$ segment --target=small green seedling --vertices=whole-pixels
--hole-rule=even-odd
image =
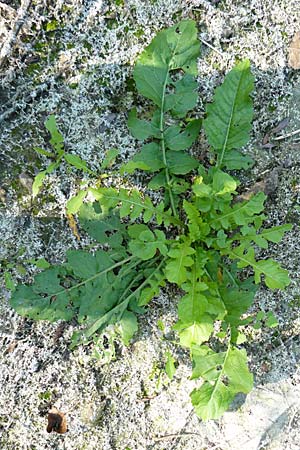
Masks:
[[[57,169],[63,160],[64,160],[70,165],[91,175],[96,176],[94,172],[88,168],[86,162],[82,160],[79,156],[74,154],[68,153],[64,150],[64,139],[62,135],[58,130],[55,117],[54,115],[50,115],[46,121],[45,126],[50,133],[51,136],[50,143],[54,151],[51,152],[35,146],[35,150],[40,154],[49,158],[54,159],[54,162],[49,165],[46,169],[40,172],[35,176],[32,188],[32,196],[35,197],[37,196],[41,188],[46,177]]]

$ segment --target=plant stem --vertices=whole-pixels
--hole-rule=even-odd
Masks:
[[[172,211],[174,216],[178,218],[178,216],[175,205],[173,194],[171,187],[171,181],[169,171],[167,166],[166,151],[164,132],[164,113],[165,99],[165,95],[168,77],[169,75],[169,69],[166,74],[166,75],[163,87],[160,111],[160,125],[161,141],[161,145],[163,161],[165,166],[165,173],[166,177],[167,187],[169,194],[170,202]]]

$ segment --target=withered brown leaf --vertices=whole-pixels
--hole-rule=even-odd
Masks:
[[[66,418],[65,414],[58,410],[54,407],[53,407],[49,410],[48,415],[48,419],[47,432],[49,433],[53,431],[62,434],[66,433],[68,429],[67,424]]]
[[[294,69],[300,69],[300,31],[298,31],[294,35],[289,48],[288,65]]]

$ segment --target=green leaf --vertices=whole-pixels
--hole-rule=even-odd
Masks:
[[[170,352],[168,351],[166,354],[167,359],[165,367],[165,371],[169,379],[172,380],[175,374],[176,370],[175,364],[175,360]]]
[[[218,156],[218,168],[225,166],[229,169],[236,169],[243,168],[249,164],[241,157],[239,165],[236,151],[231,157],[231,150],[240,148],[248,142],[253,114],[253,104],[250,95],[254,87],[254,78],[250,71],[250,64],[249,60],[245,60],[234,67],[227,75],[222,85],[216,89],[213,103],[207,106],[207,117],[204,121],[204,127],[209,143],[216,152]]]
[[[161,150],[158,144],[154,142],[146,144],[142,147],[141,151],[137,153],[129,163],[129,164],[133,162],[140,164],[145,164],[143,166],[136,167],[145,170],[150,170],[154,172],[159,170],[165,166],[162,159],[162,155]]]
[[[43,184],[45,178],[47,174],[47,171],[46,170],[39,172],[35,177],[32,186],[32,194],[33,198],[37,196]]]
[[[268,241],[275,243],[279,243],[283,237],[285,232],[287,232],[291,230],[293,226],[290,224],[280,225],[275,227],[264,229],[258,233],[254,227],[243,227],[241,230],[243,236],[237,236],[238,240],[242,242],[245,241],[253,242],[262,248],[268,248]]]
[[[82,170],[91,174],[93,174],[93,173],[87,166],[85,161],[83,160],[77,155],[72,154],[64,153],[64,157],[67,162],[71,165],[80,170]]]
[[[179,302],[178,309],[178,316],[180,323],[189,324],[202,321],[203,316],[207,309],[208,302],[204,293],[208,288],[206,283],[202,281],[203,276],[205,273],[205,261],[201,260],[201,255],[197,253],[194,263],[187,275],[187,279],[186,283],[182,285],[182,287],[186,293]]]
[[[196,91],[197,87],[197,83],[191,75],[185,74],[183,77],[174,83],[175,93],[171,94],[166,94],[165,99],[165,105],[164,112],[170,111],[173,116],[180,118],[185,116],[186,112],[192,109],[196,106],[198,96]]]
[[[201,318],[201,322],[195,322],[191,325],[187,326],[186,325],[182,325],[183,330],[180,331],[180,344],[185,347],[191,348],[194,345],[200,345],[204,342],[208,341],[214,329],[213,324],[213,319],[208,315],[203,315]],[[175,329],[179,329],[179,324],[176,328]]]
[[[153,204],[149,197],[142,198],[141,194],[137,190],[133,190],[130,192],[125,189],[120,189],[119,193],[116,189],[110,188],[100,188],[96,190],[90,189],[94,196],[98,199],[101,206],[105,212],[113,208],[119,207],[121,218],[128,216],[135,221],[142,213],[144,222],[148,223],[152,217],[155,217],[157,222],[159,225],[164,222],[165,225],[174,224],[180,224],[180,222],[177,218],[173,217],[169,210],[165,211],[164,204],[162,202],[155,206]]]
[[[166,129],[165,134],[164,132],[166,146],[171,150],[177,151],[182,150],[189,148],[198,137],[201,125],[201,119],[195,119],[189,122],[189,123],[183,131],[181,127],[177,126],[172,126]]]
[[[68,200],[68,201],[66,204],[67,215],[68,214],[76,214],[79,210],[81,207],[86,196],[88,192],[87,190],[82,190],[75,196]]]
[[[30,263],[34,264],[37,268],[44,269],[50,268],[50,263],[44,258],[40,258],[36,260],[34,259],[29,260]]]
[[[92,203],[86,203],[81,206],[79,212],[79,222],[82,227],[89,235],[102,244],[107,244],[114,248],[119,247],[122,243],[124,237],[126,233],[125,230],[125,226],[121,224],[119,216],[116,212],[110,213],[102,212],[97,202]]]
[[[35,282],[32,286],[18,285],[10,300],[11,306],[21,315],[37,320],[47,320],[51,321],[62,320],[70,320],[74,315],[74,310],[72,306],[71,297],[68,295],[60,284],[59,274],[62,273],[60,268],[50,268],[38,274],[35,278]]]
[[[150,137],[154,137],[159,138],[161,134],[159,128],[156,128],[153,124],[153,123],[143,120],[138,119],[137,116],[137,112],[136,108],[133,108],[130,112],[128,118],[128,122],[127,122],[129,130],[134,137],[140,140],[144,140]]]
[[[241,392],[247,393],[253,388],[253,377],[248,368],[247,363],[247,356],[245,350],[240,350],[233,346],[229,346],[227,351],[222,353],[217,354],[205,346],[193,348],[193,374],[192,378],[202,377],[205,381],[199,389],[195,389],[191,394],[192,403],[198,416],[203,420],[218,419],[228,408],[237,393]],[[224,377],[227,377],[227,384],[224,383]]]
[[[143,283],[142,289],[140,290],[140,294],[138,300],[138,305],[143,306],[149,303],[154,297],[158,295],[161,287],[165,286],[165,277],[164,273],[162,269],[164,264],[164,260],[162,260],[158,266],[156,266],[154,270],[149,269],[148,271],[145,271],[146,280]]]
[[[272,328],[276,327],[280,324],[279,323],[277,319],[274,315],[273,312],[268,312],[266,316],[266,326]]]
[[[194,169],[198,167],[199,163],[198,161],[186,153],[180,152],[168,151],[166,157],[167,161],[167,165],[171,174],[180,174],[184,175],[188,173]]]
[[[188,276],[187,267],[191,267],[194,263],[193,257],[192,259],[190,255],[194,255],[195,251],[190,245],[189,241],[185,240],[183,243],[175,242],[172,246],[168,253],[169,259],[166,264],[166,276],[169,282],[176,283],[179,287],[187,280]]]
[[[119,322],[119,327],[120,333],[122,340],[126,346],[129,345],[130,341],[138,329],[138,325],[136,316],[135,314],[131,312],[126,310],[122,316],[121,320]]]
[[[105,157],[102,162],[101,165],[101,169],[103,170],[108,168],[114,163],[116,158],[119,154],[119,150],[116,148],[112,148],[106,152]]]
[[[159,107],[161,107],[164,96],[165,85],[168,80],[169,71],[181,68],[187,73],[193,75],[197,74],[196,58],[199,56],[199,43],[197,39],[197,30],[194,21],[186,20],[158,33],[147,48],[143,52],[137,60],[134,71],[134,77],[138,91],[144,96],[150,99]]]
[[[234,398],[234,395],[228,387],[224,383],[220,383],[217,388],[206,381],[199,389],[194,389],[190,395],[192,403],[195,409],[196,414],[204,421],[213,419],[217,419],[223,415],[223,414],[229,407]]]
[[[39,147],[33,147],[34,150],[38,153],[44,156],[51,158],[55,157],[55,154],[53,152],[47,151]]]
[[[227,174],[219,170],[216,170],[213,176],[212,188],[216,196],[222,196],[228,193],[232,193],[236,191],[237,186],[237,182],[234,179],[234,178]]]
[[[233,259],[239,259],[238,267],[242,268],[246,267],[250,265],[253,269],[255,274],[255,282],[258,283],[261,281],[261,275],[264,275],[264,279],[265,283],[269,288],[274,289],[283,289],[289,285],[290,281],[287,270],[283,269],[277,262],[272,259],[268,259],[264,260],[256,261],[254,251],[254,249],[250,247],[245,252],[245,247],[241,245],[235,248],[230,251],[228,256]]]
[[[163,232],[159,230],[155,230],[154,233],[149,229],[141,232],[139,234],[135,239],[129,242],[129,249],[132,254],[137,257],[143,260],[148,260],[154,257],[158,249],[165,256],[168,250],[166,244],[166,240],[165,236]]]
[[[93,255],[89,253],[82,250],[68,250],[67,253],[68,264],[71,268],[76,277],[84,279],[89,278],[93,276],[100,271],[109,267],[113,265],[113,262],[106,252],[99,250]]]
[[[15,284],[12,277],[11,273],[6,271],[4,274],[4,280],[6,289],[13,292],[15,291]]]
[[[239,226],[247,225],[255,220],[255,216],[260,213],[264,210],[264,202],[266,198],[264,193],[260,192],[252,197],[249,201],[235,203],[233,206],[224,206],[221,215],[216,211],[212,211],[210,214],[210,218],[209,225],[213,228],[217,230],[222,228],[226,230],[230,229],[234,229]]]
[[[45,126],[48,130],[50,132],[51,136],[50,142],[56,151],[59,157],[60,156],[64,153],[63,152],[64,139],[62,135],[58,130],[56,124],[56,120],[54,115],[50,115],[46,121],[45,122]]]

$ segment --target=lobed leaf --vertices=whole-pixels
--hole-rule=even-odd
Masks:
[[[164,99],[165,86],[168,80],[169,71],[181,68],[187,73],[193,75],[197,75],[196,59],[199,54],[199,50],[200,46],[197,37],[197,32],[195,22],[189,20],[185,20],[174,26],[162,31],[157,34],[150,44],[142,53],[137,60],[134,71],[134,78],[139,93],[153,101],[160,109]]]
[[[191,267],[194,263],[193,258],[190,257],[196,252],[190,245],[190,243],[187,239],[182,242],[175,242],[171,247],[167,254],[170,258],[166,264],[166,277],[169,282],[176,283],[179,287],[186,281],[188,276],[187,267]]]
[[[180,224],[179,219],[173,217],[169,210],[165,211],[163,202],[155,206],[147,195],[143,199],[141,195],[136,189],[130,192],[125,189],[120,189],[119,193],[115,188],[100,188],[91,190],[95,198],[99,200],[100,205],[104,212],[117,207],[119,208],[121,218],[128,216],[133,220],[142,215],[145,223],[148,223],[153,216],[159,225],[163,223],[166,225],[173,224]]]
[[[172,150],[177,151],[184,150],[190,147],[194,143],[198,136],[201,126],[201,119],[194,119],[188,124],[184,130],[179,126],[172,126],[166,129],[164,134],[166,147]]]
[[[141,120],[137,118],[137,111],[134,107],[130,112],[128,116],[128,120],[127,124],[130,131],[132,135],[136,138],[140,140],[144,140],[150,137],[154,137],[159,138],[161,134],[159,128],[155,126],[152,122],[149,122],[145,120]]]
[[[264,260],[256,261],[255,256],[254,249],[251,247],[246,250],[244,246],[240,244],[240,246],[233,249],[227,255],[232,259],[239,259],[238,267],[243,268],[249,266],[253,268],[255,276],[255,282],[260,284],[261,280],[261,275],[264,275],[264,279],[265,283],[269,288],[274,289],[283,289],[289,285],[290,281],[287,270],[282,268],[277,262],[272,259],[268,259]]]
[[[192,351],[193,365],[193,371],[192,378],[202,377],[205,381],[203,385],[199,388],[194,390],[191,394],[192,403],[198,416],[204,420],[217,419],[227,410],[235,396],[239,392],[247,393],[253,388],[253,377],[248,368],[246,352],[230,345],[226,352],[216,353],[204,345],[200,348],[195,346]],[[225,376],[227,380],[225,385]]]

